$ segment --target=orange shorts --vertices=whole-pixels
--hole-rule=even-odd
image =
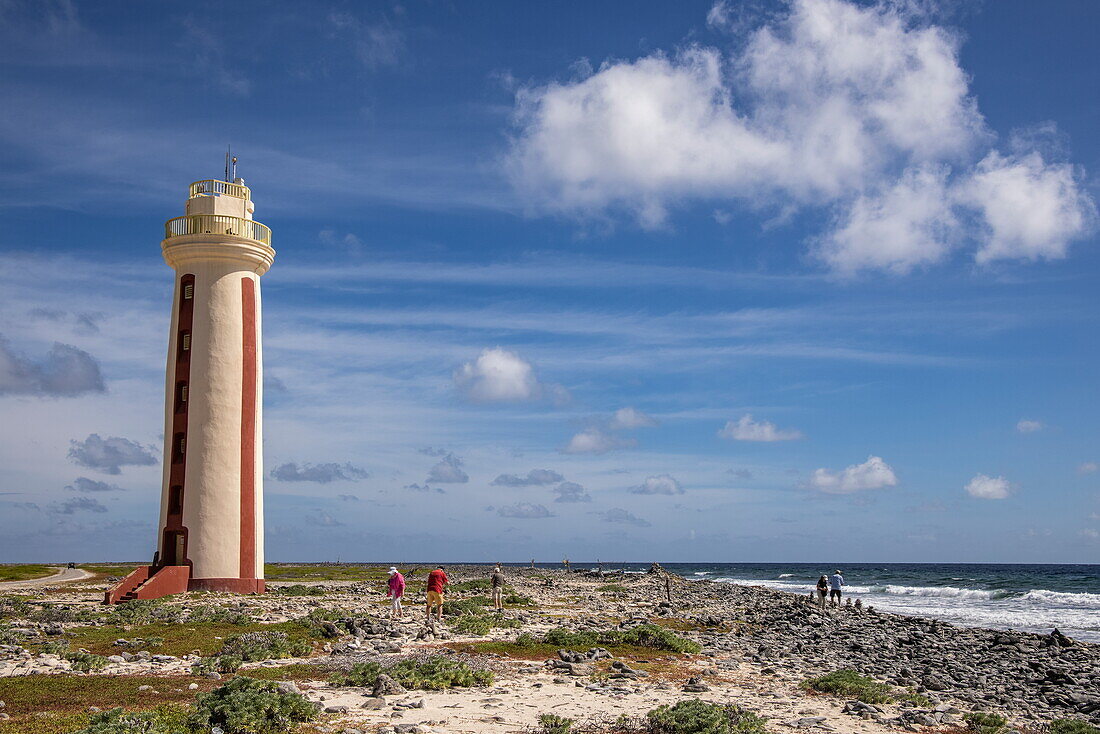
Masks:
[[[441,593],[433,591],[427,591],[427,604],[432,607],[437,606],[442,606],[443,602],[443,597]]]

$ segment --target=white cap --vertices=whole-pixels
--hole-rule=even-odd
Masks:
[[[390,576],[391,575],[398,573],[398,571],[396,567],[390,567],[389,572]]]

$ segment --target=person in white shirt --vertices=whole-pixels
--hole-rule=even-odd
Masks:
[[[830,601],[831,605],[839,605],[842,593],[842,587],[846,585],[840,570],[838,568],[833,575],[829,577]]]

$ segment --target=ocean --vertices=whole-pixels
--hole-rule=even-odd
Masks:
[[[719,582],[761,586],[806,595],[814,587],[819,576],[841,569],[847,584],[845,595],[860,599],[880,610],[944,620],[958,625],[1046,633],[1055,628],[1076,639],[1100,643],[1100,565],[964,564],[795,564],[773,563],[726,564],[710,563],[668,563],[662,567],[690,579],[708,579]],[[649,563],[627,564],[603,563],[604,570],[645,571]],[[589,568],[594,564],[574,564],[574,568]]]

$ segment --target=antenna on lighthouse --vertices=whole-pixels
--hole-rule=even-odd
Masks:
[[[227,146],[227,152],[225,158],[225,163],[224,180],[228,182],[231,180],[229,175],[230,173],[230,164],[231,146]]]

